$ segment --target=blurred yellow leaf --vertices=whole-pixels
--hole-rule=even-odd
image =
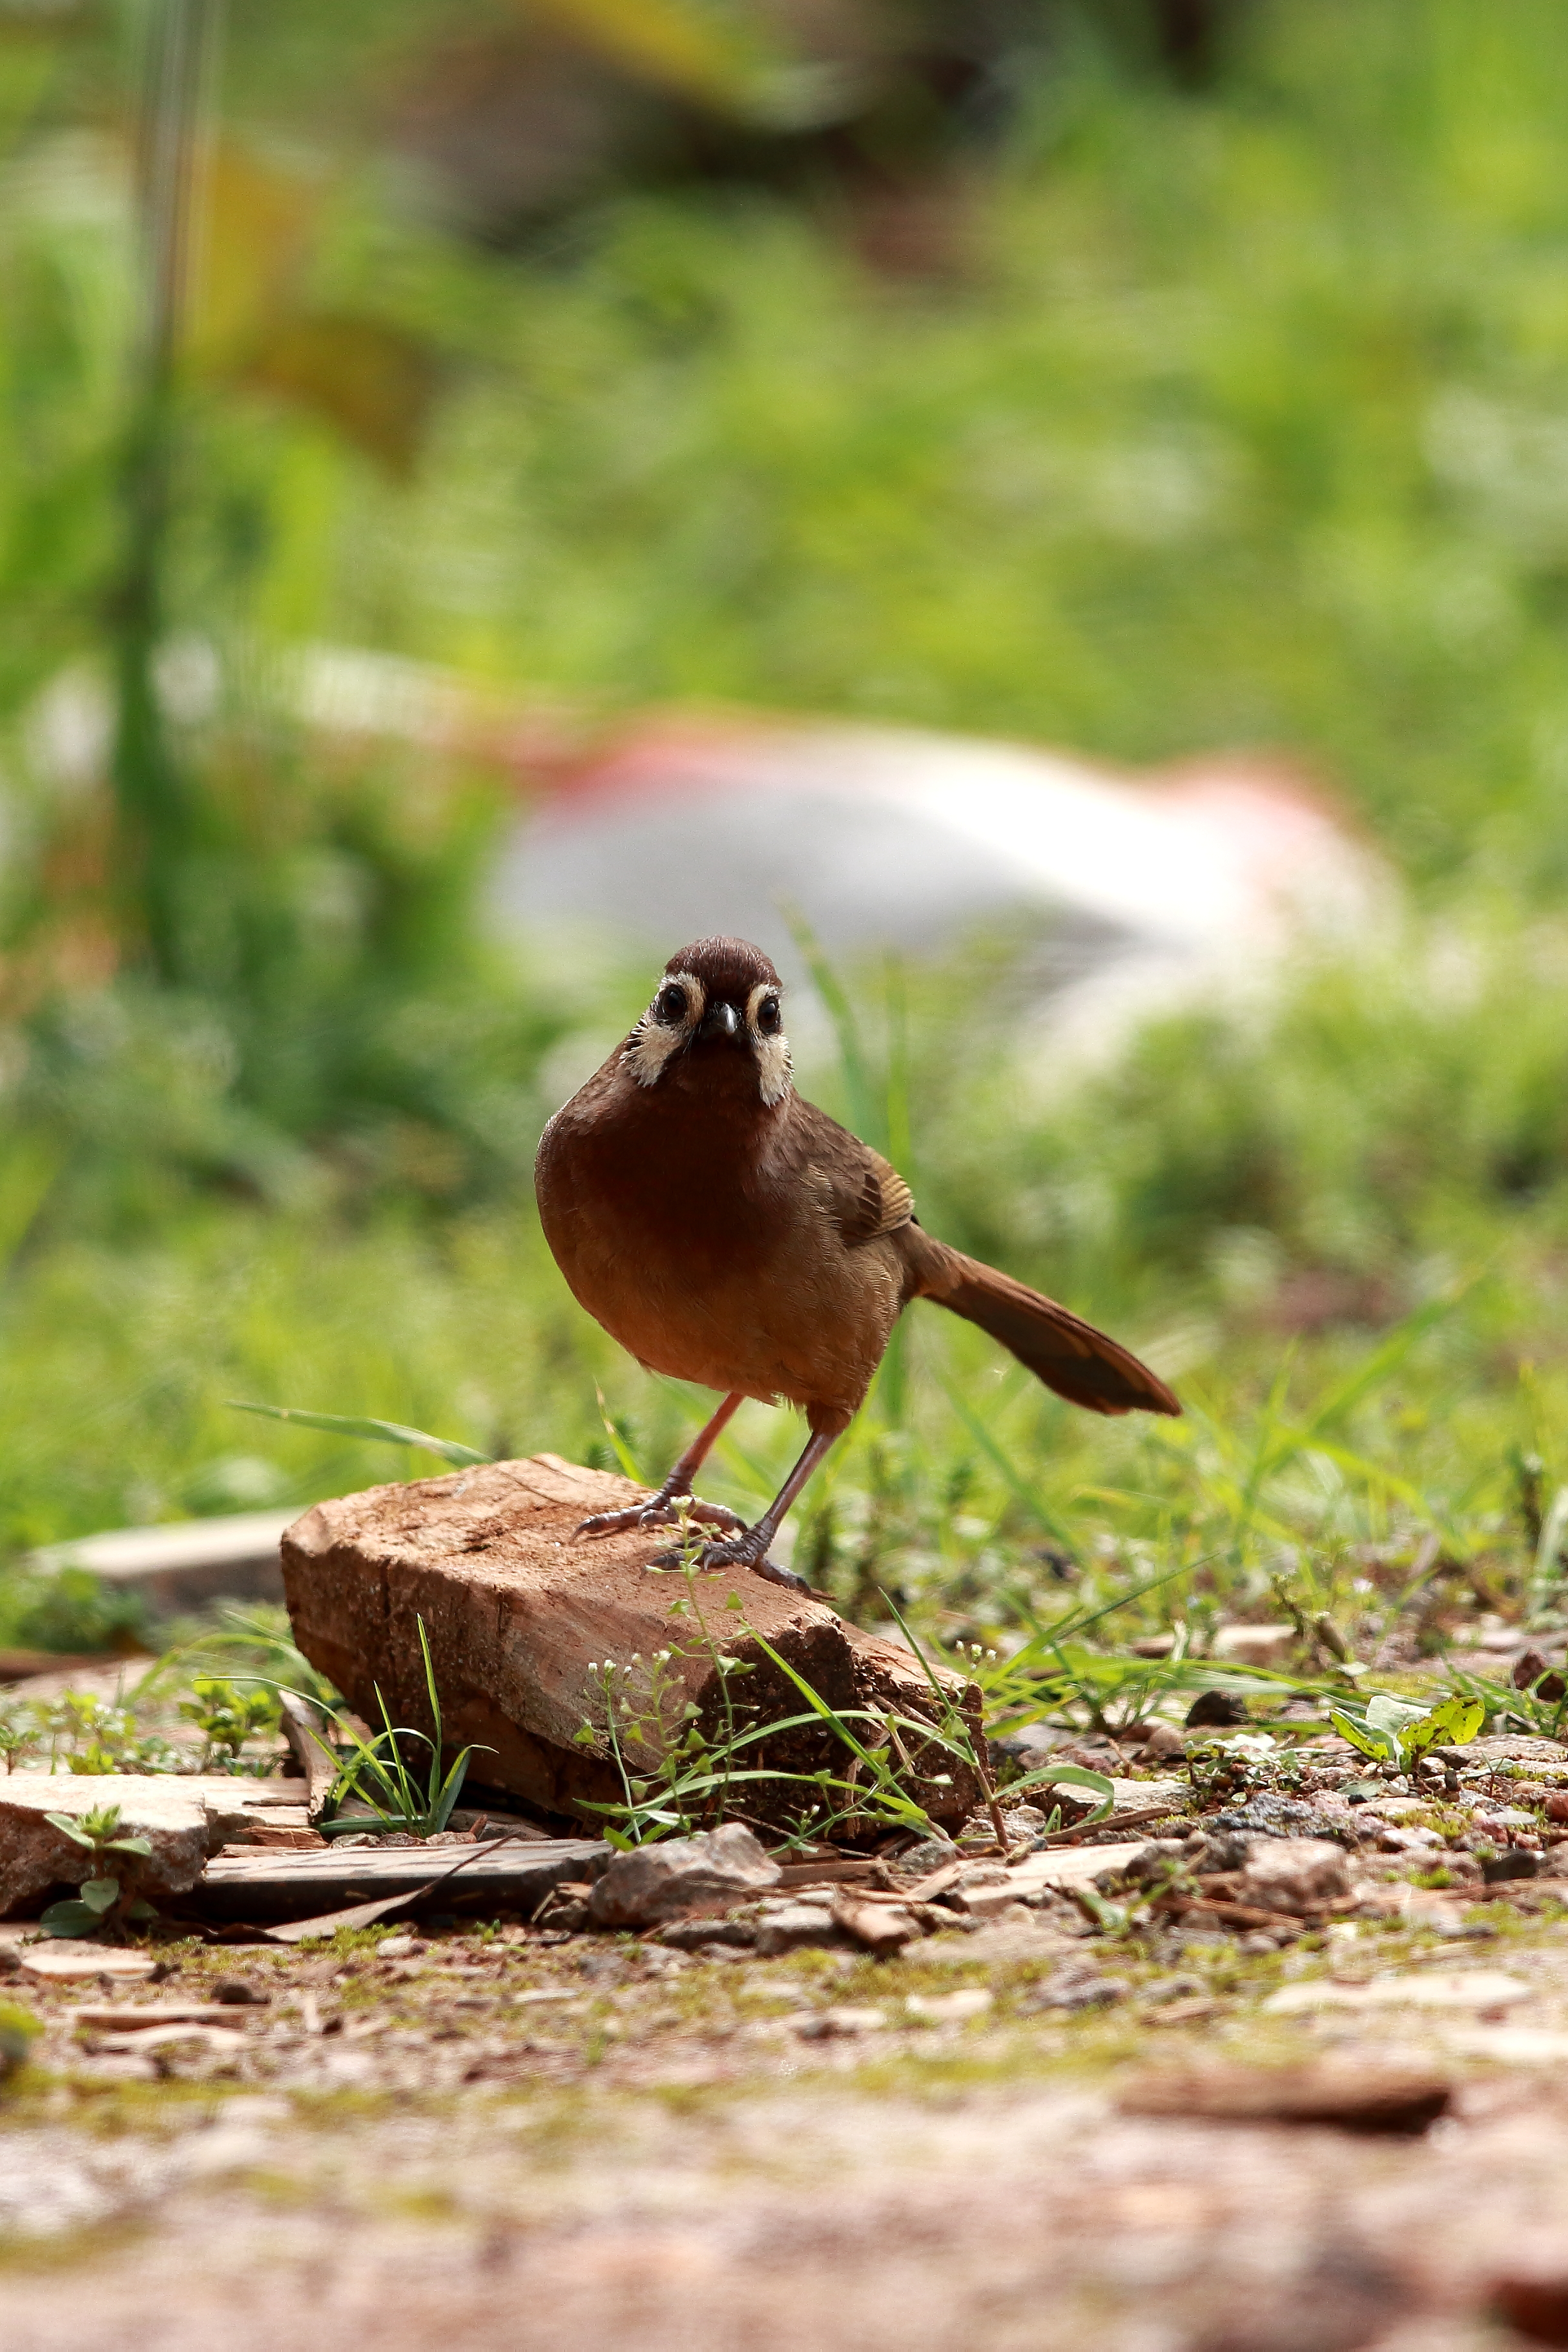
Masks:
[[[217,147],[197,184],[196,265],[188,311],[185,341],[198,360],[226,350],[253,334],[263,317],[281,307],[306,261],[322,192],[312,182],[274,169],[228,145]]]
[[[760,98],[771,58],[759,48],[752,31],[736,15],[727,23],[690,0],[529,0],[527,15],[546,17],[575,40],[630,75],[728,112],[751,113]]]
[[[400,478],[412,470],[438,383],[439,362],[431,346],[392,324],[350,313],[302,312],[282,314],[270,322],[244,360],[227,371],[236,381],[306,410],[333,425],[348,440]]]

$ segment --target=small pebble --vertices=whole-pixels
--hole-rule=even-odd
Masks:
[[[1204,1980],[1193,1974],[1173,1976],[1154,1980],[1142,1990],[1140,1999],[1151,2005],[1162,2005],[1170,2001],[1185,1999],[1205,1992]]]
[[[879,2008],[844,2006],[826,2010],[792,2021],[794,2031],[800,2039],[811,2041],[849,2037],[885,2030],[889,2021]]]
[[[1111,2006],[1131,1995],[1132,1988],[1128,1980],[1111,1976],[1078,1974],[1062,1974],[1025,1992],[1017,2005],[1025,2014],[1048,2010],[1070,2012]]]
[[[375,1957],[382,1959],[398,1959],[411,1956],[423,1948],[421,1940],[413,1935],[400,1934],[384,1938],[376,1948]]]
[[[908,2014],[921,2023],[943,2024],[962,2022],[982,2015],[994,2005],[994,1996],[988,1990],[969,1987],[947,1994],[931,1996],[911,1995],[906,1998],[905,2008]]]

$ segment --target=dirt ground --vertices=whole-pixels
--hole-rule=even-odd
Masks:
[[[1321,1947],[1248,1956],[1215,1936],[1072,1944],[1047,1924],[935,1937],[889,1962],[814,1948],[773,1960],[685,1955],[625,1938],[552,1938],[523,1927],[339,1939],[338,1949],[167,1948],[168,1975],[137,1988],[5,1982],[47,2026],[0,2129],[0,2339],[7,2352],[249,2352],[309,2336],[405,2352],[637,2347],[637,2352],[935,2352],[983,2341],[994,2352],[1468,2352],[1531,2341],[1490,2315],[1500,2280],[1568,2277],[1568,1922],[1493,1902],[1458,1935],[1363,1922]],[[1359,2137],[1338,2128],[1124,2114],[1128,2084],[1194,2063],[1267,2066],[1331,2052],[1357,2069],[1400,2056],[1436,2067],[1452,2087],[1451,2111],[1418,2138]],[[84,2011],[208,1999],[226,1979],[263,1996],[149,2047]],[[1337,2007],[1281,2016],[1264,2003],[1285,1986],[1318,1986]],[[1443,2007],[1409,2006],[1406,1989],[1442,1978]]]

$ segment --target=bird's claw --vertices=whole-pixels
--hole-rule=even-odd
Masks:
[[[763,1556],[757,1556],[751,1534],[743,1528],[730,1540],[703,1544],[691,1563],[703,1573],[727,1569],[744,1569],[789,1591],[808,1593],[811,1589],[804,1579]],[[672,1568],[687,1564],[680,1550],[673,1549],[658,1555],[654,1565]]]
[[[627,1507],[620,1510],[592,1515],[580,1523],[574,1533],[578,1538],[594,1538],[626,1531],[679,1526],[681,1515],[674,1500],[657,1498],[646,1505]],[[743,1528],[744,1523],[730,1507],[683,1497],[686,1519],[693,1523],[732,1530]]]

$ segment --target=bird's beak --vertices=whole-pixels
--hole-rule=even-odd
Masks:
[[[723,1036],[731,1040],[739,1034],[740,1024],[739,1016],[734,1006],[726,1002],[718,1002],[710,1008],[702,1023],[700,1033],[703,1036]]]

